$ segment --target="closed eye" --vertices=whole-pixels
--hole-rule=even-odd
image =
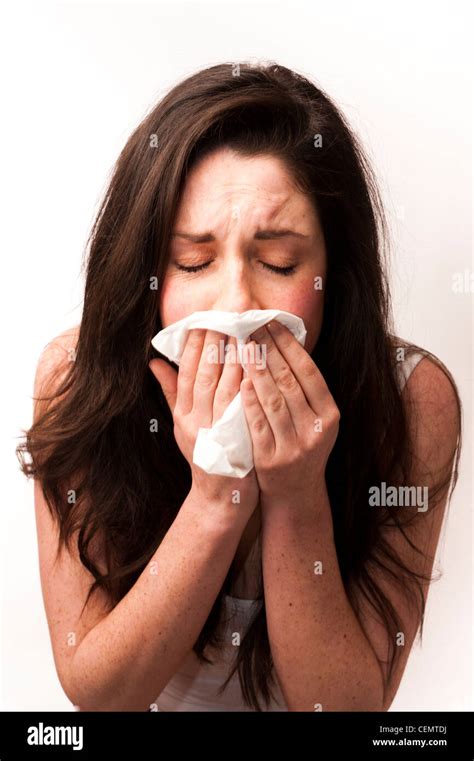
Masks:
[[[263,266],[266,267],[272,271],[285,276],[290,275],[296,269],[296,265],[294,265],[283,267],[279,267],[262,262]]]
[[[296,265],[292,265],[284,267],[280,267],[263,262],[261,262],[262,265],[271,271],[281,275],[286,276],[290,275],[296,269]],[[181,270],[187,272],[197,272],[206,268],[211,262],[207,262],[199,265],[186,266],[176,263],[176,267]]]
[[[185,266],[178,263],[175,263],[176,267],[181,270],[187,272],[196,272],[208,266],[209,262],[199,265],[189,266]]]

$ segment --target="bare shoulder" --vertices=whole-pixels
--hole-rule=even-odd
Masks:
[[[441,402],[450,402],[456,404],[456,394],[450,376],[450,371],[440,360],[436,361],[429,356],[424,356],[418,363],[410,375],[406,388],[413,394],[414,392],[425,397],[427,401],[433,402],[437,400]]]
[[[441,467],[444,462],[447,466],[457,444],[461,426],[461,403],[450,372],[445,366],[429,357],[424,357],[418,363],[410,375],[403,391],[403,397],[407,408],[409,425],[412,438],[416,444],[416,449],[423,459],[429,460],[433,466]]]
[[[67,329],[47,343],[42,350],[37,361],[34,383],[34,398],[37,403],[39,397],[53,393],[55,389],[65,377],[72,361],[74,361],[77,342],[79,334],[80,325]],[[35,403],[35,415],[44,408],[44,404]]]
[[[67,329],[52,339],[45,345],[40,354],[38,359],[37,368],[46,374],[50,371],[54,369],[57,365],[69,360],[71,354],[75,351],[79,335],[80,325],[78,325]]]

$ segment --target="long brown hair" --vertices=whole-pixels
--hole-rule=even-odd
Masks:
[[[60,546],[68,546],[75,531],[82,564],[95,576],[86,601],[97,587],[105,589],[114,605],[129,591],[150,560],[170,526],[191,487],[190,467],[174,441],[172,417],[162,391],[147,365],[155,353],[150,340],[161,328],[158,289],[167,269],[170,233],[187,173],[197,159],[220,146],[228,146],[246,156],[269,154],[284,159],[298,186],[314,200],[323,227],[328,261],[325,309],[322,332],[311,356],[322,373],[341,413],[339,432],[326,472],[340,572],[350,598],[357,610],[354,589],[358,589],[383,621],[393,643],[400,628],[399,616],[369,570],[384,569],[417,604],[423,621],[423,577],[406,567],[383,538],[379,512],[368,509],[368,488],[381,482],[408,484],[412,461],[405,410],[396,376],[395,347],[404,347],[407,354],[418,348],[394,337],[385,261],[389,249],[387,225],[375,178],[359,141],[332,100],[310,80],[280,65],[221,64],[201,70],[175,86],[147,115],[124,146],[88,239],[84,304],[75,356],[55,394],[44,398],[55,403],[43,411],[16,449],[24,474],[40,480],[45,499],[60,528]],[[260,711],[260,695],[268,706],[274,677],[263,598],[242,641],[230,677],[237,669],[245,702]],[[210,662],[204,651],[207,644],[217,644],[224,584],[193,649],[201,660]],[[91,542],[98,531],[103,535],[106,572],[102,575],[91,557]],[[396,510],[388,507],[385,514],[407,536]],[[461,418],[461,406],[454,380],[442,363],[429,352],[423,352],[443,368],[455,388]],[[456,447],[451,494],[456,482],[461,439]],[[392,647],[387,679],[393,671],[399,648]],[[431,494],[432,498],[450,484],[445,478]],[[76,496],[72,505],[67,496],[71,484]],[[158,434],[149,423],[158,419]]]

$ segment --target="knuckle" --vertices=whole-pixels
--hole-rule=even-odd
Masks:
[[[302,375],[306,378],[310,380],[316,378],[316,369],[314,363],[310,360],[305,360],[302,364],[301,371]]]
[[[229,389],[217,391],[215,395],[215,403],[216,407],[227,406],[233,399],[236,393]]]
[[[281,387],[284,391],[292,391],[296,388],[297,384],[296,379],[293,374],[289,369],[285,369],[278,375],[276,379],[277,385]]]
[[[285,404],[285,400],[281,394],[274,394],[268,398],[268,406],[271,412],[276,413],[281,412],[284,408]]]
[[[265,421],[264,418],[260,417],[253,421],[253,426],[252,426],[255,433],[260,435],[264,433],[266,430],[267,426]]]
[[[195,385],[202,389],[207,390],[211,388],[215,385],[215,379],[213,374],[207,370],[199,370],[196,377]]]
[[[187,383],[185,384],[192,382],[192,381],[194,377],[192,372],[190,368],[186,365],[182,366],[181,365],[178,375],[178,381],[180,380],[182,382]]]
[[[318,433],[313,433],[313,435],[301,441],[301,447],[304,453],[307,454],[314,451],[318,447],[320,443],[320,439]]]
[[[285,467],[291,468],[292,466],[296,465],[301,462],[305,453],[304,443],[298,442],[296,446],[292,447],[291,452],[285,456],[284,461]]]

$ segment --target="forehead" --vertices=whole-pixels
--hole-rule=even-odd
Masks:
[[[306,219],[309,225],[314,219],[314,208],[309,198],[296,188],[292,175],[282,159],[269,155],[261,155],[253,157],[242,156],[227,148],[222,148],[205,157],[194,166],[188,176],[180,200],[177,213],[177,218],[181,224],[190,223],[197,223],[201,226],[208,226],[218,221],[219,215],[245,216],[246,221],[254,221],[263,224],[278,221],[285,224],[296,219]]]

